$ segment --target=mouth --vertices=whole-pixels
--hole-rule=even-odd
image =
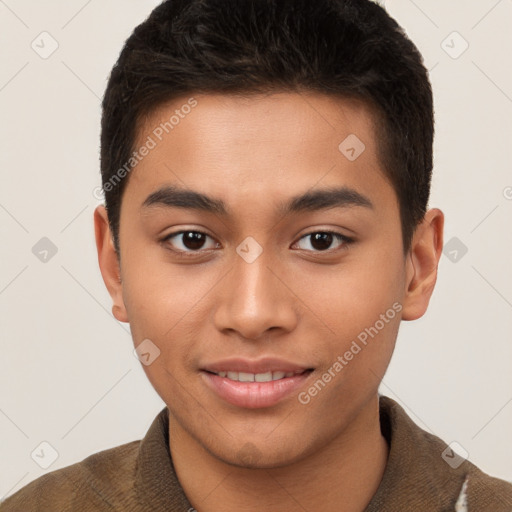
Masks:
[[[201,371],[204,382],[217,397],[230,404],[242,408],[256,409],[275,406],[285,398],[299,391],[305,384],[314,369],[282,361],[266,359],[258,362],[252,362],[245,360],[232,360],[205,366]]]
[[[208,373],[237,382],[268,382],[280,380],[303,374],[312,371],[312,369],[307,369],[305,370],[300,370],[293,372],[287,372],[279,370],[277,371],[270,371],[262,373],[239,372],[235,371],[227,371],[211,372],[207,370],[205,371]]]

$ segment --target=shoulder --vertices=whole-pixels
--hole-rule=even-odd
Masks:
[[[467,498],[468,510],[491,510],[494,512],[512,512],[512,484],[504,480],[493,477],[483,472],[474,465],[470,465],[470,469],[467,475],[467,488],[466,492]]]
[[[51,511],[68,512],[78,512],[94,510],[101,511],[108,511],[117,510],[119,505],[129,502],[135,477],[137,458],[140,441],[134,441],[96,453],[75,464],[48,473],[36,479],[5,500],[0,506],[1,512],[47,512]]]
[[[388,464],[380,487],[371,504],[370,511],[377,511],[397,510],[406,506],[417,511],[432,510],[441,510],[462,512],[471,511],[512,512],[512,484],[486,474],[466,458],[456,452],[440,438],[418,426],[398,403],[388,397],[380,396],[381,429],[390,446]]]
[[[416,427],[418,436],[417,440],[418,446],[424,452],[417,458],[422,461],[426,471],[430,472],[429,479],[433,489],[447,489],[453,485],[457,490],[457,511],[493,510],[491,512],[512,512],[512,483],[492,476],[484,472],[478,467],[463,456],[456,453],[449,444],[440,438],[421,429]],[[465,502],[466,508],[462,507]]]

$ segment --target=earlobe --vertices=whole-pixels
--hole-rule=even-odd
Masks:
[[[129,321],[123,298],[120,266],[118,256],[115,250],[108,221],[108,214],[104,205],[99,205],[94,212],[94,219],[95,235],[99,266],[104,282],[113,301],[112,313],[117,320],[124,322]]]
[[[435,208],[428,211],[420,225],[416,229],[406,261],[406,277],[403,304],[402,320],[414,320],[423,316],[426,311],[437,280],[437,272],[439,260],[441,256],[443,245],[444,213],[440,210]]]

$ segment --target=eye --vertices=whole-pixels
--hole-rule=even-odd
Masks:
[[[166,236],[162,241],[167,242],[174,246],[173,251],[185,253],[192,253],[200,251],[202,249],[208,250],[209,249],[213,249],[219,245],[218,243],[214,242],[210,236],[203,232],[192,230],[185,230],[173,233]],[[205,247],[206,240],[209,239],[213,242],[209,247]],[[175,241],[171,243],[172,239],[176,239]]]
[[[167,235],[162,241],[172,246],[171,250],[179,254],[188,255],[193,255],[202,251],[200,250],[209,250],[217,248],[221,245],[207,234],[203,232],[195,230],[183,230]],[[332,252],[349,245],[354,240],[340,233],[329,231],[318,231],[309,233],[301,237],[299,241],[294,245],[299,245],[301,241],[310,239],[304,246],[299,248],[305,250],[316,252]],[[333,249],[331,248],[332,244],[337,241],[339,245]],[[210,239],[210,246],[206,243]]]
[[[312,250],[315,252],[331,252],[349,245],[354,240],[339,233],[331,231],[319,231],[317,232],[312,232],[307,234],[302,237],[297,244],[298,245],[300,241],[310,239],[309,243],[305,243],[306,247],[298,247],[307,250]],[[332,249],[331,246],[335,240],[339,242],[338,247]]]

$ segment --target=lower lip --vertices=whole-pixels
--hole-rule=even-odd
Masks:
[[[277,404],[281,400],[295,392],[301,387],[308,378],[311,373],[311,371],[278,380],[266,382],[239,382],[204,371],[201,372],[207,384],[215,393],[230,404],[240,407],[252,409],[270,407]]]

